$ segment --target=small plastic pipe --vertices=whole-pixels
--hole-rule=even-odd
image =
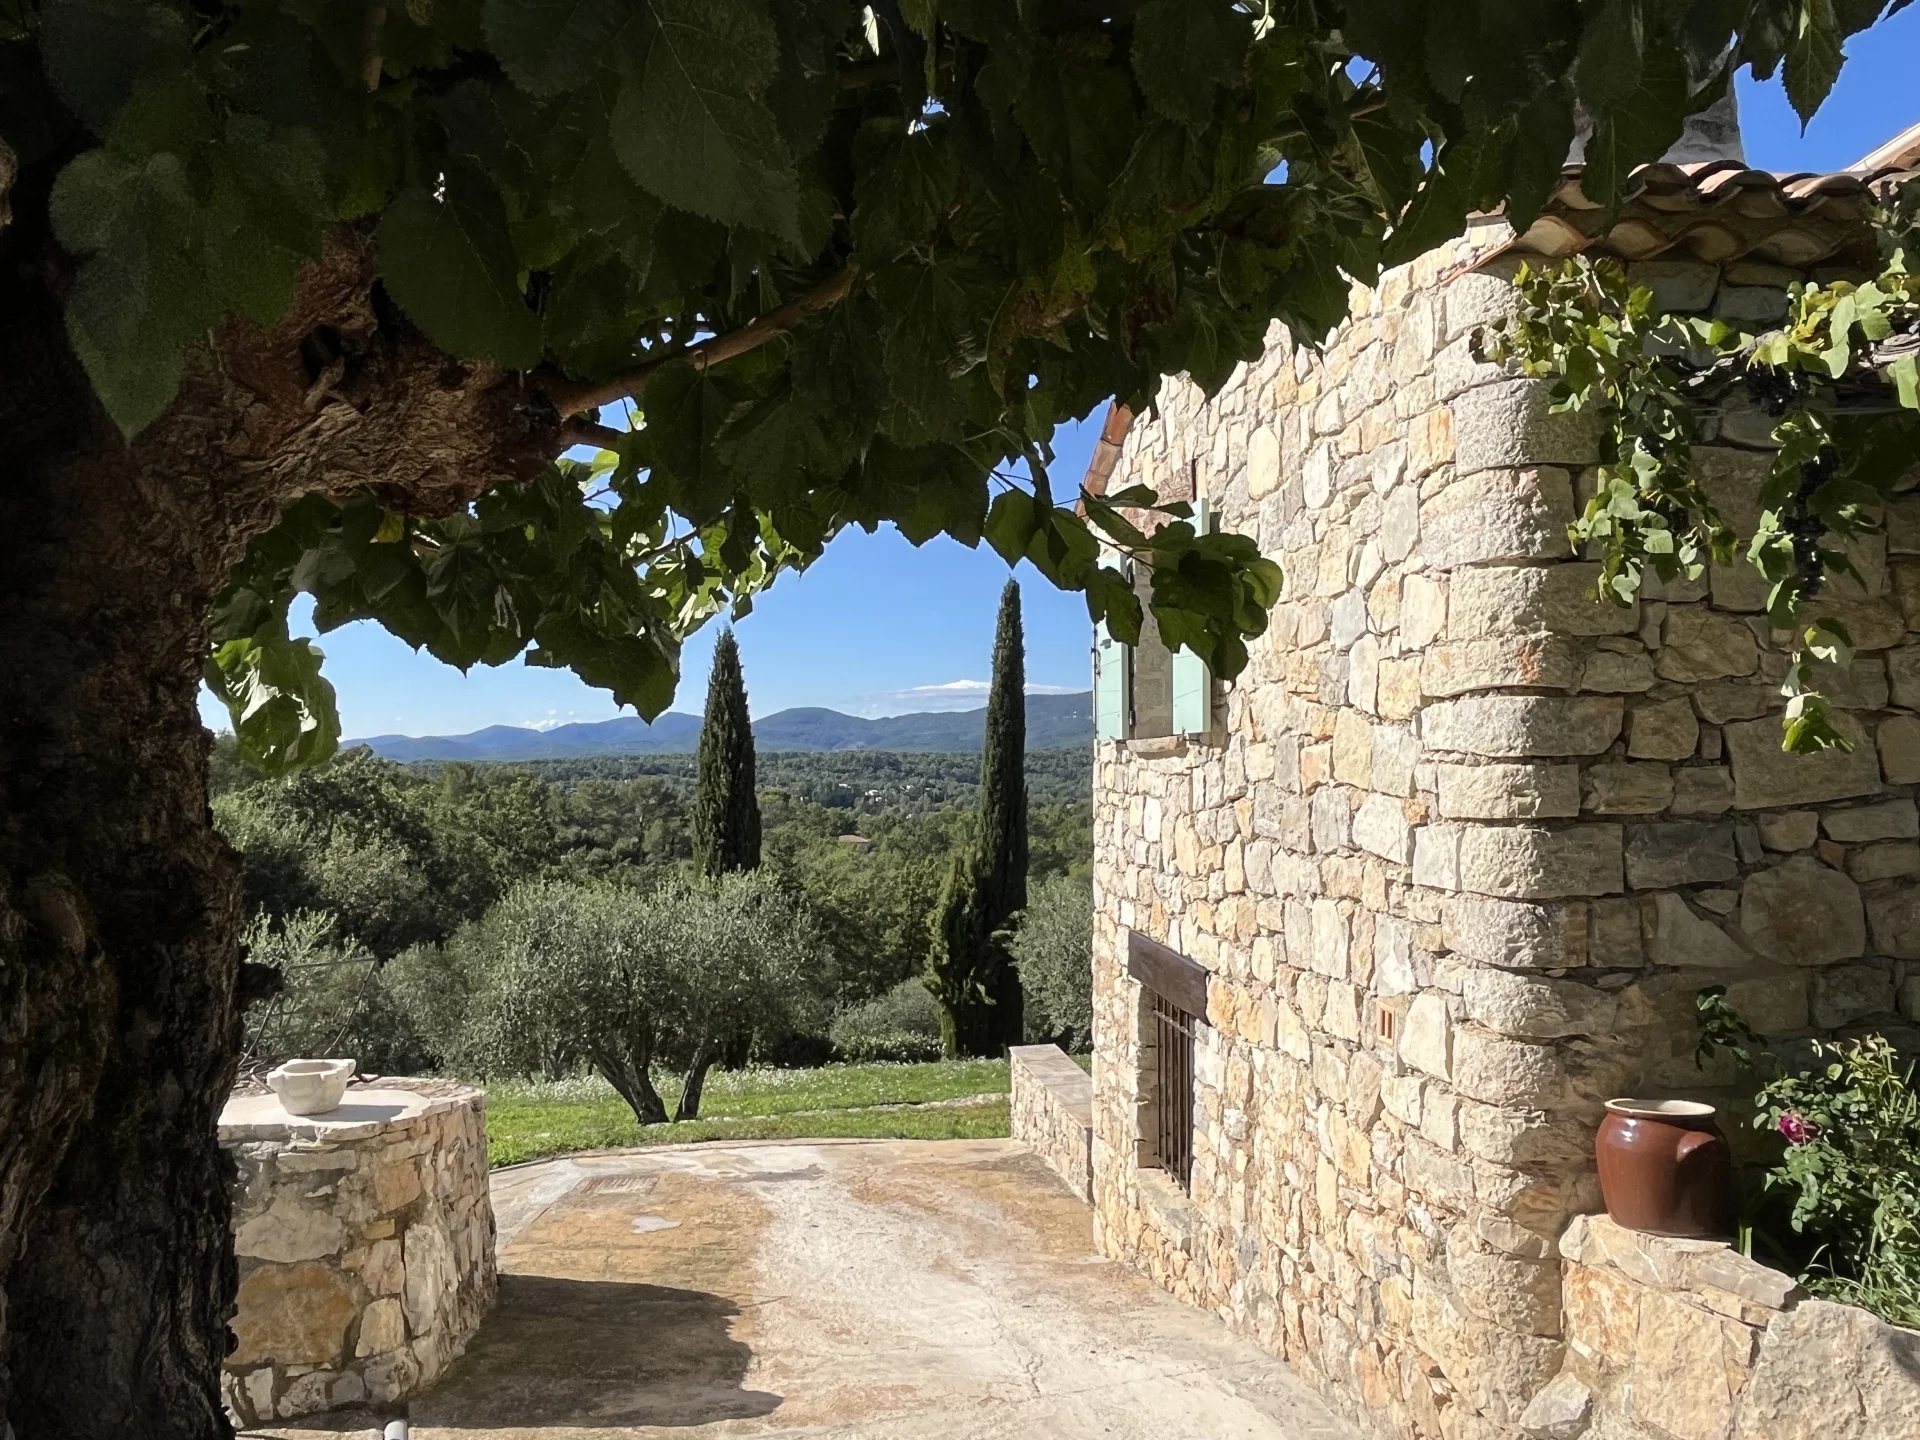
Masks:
[[[383,1440],[410,1440],[410,1427],[409,1420],[403,1417],[390,1420],[386,1423],[383,1433]]]

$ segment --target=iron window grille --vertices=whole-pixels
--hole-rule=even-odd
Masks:
[[[1157,1167],[1166,1171],[1183,1190],[1190,1193],[1194,1138],[1194,1052],[1196,1017],[1165,996],[1150,992],[1154,1050],[1154,1113],[1156,1118],[1153,1157]]]
[[[1166,1171],[1185,1192],[1190,1193],[1194,1141],[1196,1043],[1207,1008],[1208,969],[1162,943],[1136,931],[1127,932],[1126,963],[1128,974],[1141,985],[1146,1007],[1140,1038],[1143,1051],[1151,1051],[1152,1069],[1148,1077],[1143,1056],[1141,1083],[1149,1086],[1147,1111],[1151,1119],[1140,1137],[1143,1164]]]

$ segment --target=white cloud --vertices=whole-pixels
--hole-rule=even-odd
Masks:
[[[563,718],[557,710],[549,710],[545,717],[522,722],[520,727],[543,732],[571,722],[578,712],[570,710]]]
[[[860,695],[852,698],[851,713],[867,718],[936,711],[962,711],[982,708],[986,703],[991,683],[983,679],[960,679],[952,681]],[[1055,695],[1076,693],[1087,688],[1083,686],[1030,683],[1025,687],[1027,695]]]

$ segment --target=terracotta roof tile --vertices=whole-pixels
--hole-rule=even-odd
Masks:
[[[1476,260],[1478,266],[1508,254],[1557,259],[1584,253],[1635,262],[1657,258],[1694,259],[1720,264],[1748,258],[1798,268],[1868,268],[1878,254],[1868,222],[1878,191],[1920,175],[1920,157],[1912,163],[1857,172],[1774,174],[1728,160],[1691,164],[1656,163],[1636,170],[1617,214],[1608,222],[1608,212],[1581,190],[1579,168],[1569,168],[1533,226]]]
[[[1614,222],[1609,227],[1605,208],[1581,191],[1579,167],[1570,167],[1532,227],[1472,260],[1464,269],[1481,268],[1506,255],[1558,259],[1584,253],[1633,261],[1657,258],[1695,259],[1721,265],[1746,258],[1800,270],[1827,268],[1866,270],[1877,268],[1877,244],[1868,222],[1878,194],[1920,176],[1920,124],[1844,172],[1774,174],[1728,160],[1689,164],[1656,163],[1636,170]],[[1104,494],[1135,416],[1117,401],[1110,408],[1084,484],[1090,493]]]
[[[1133,409],[1117,401],[1111,401],[1082,486],[1090,494],[1104,496],[1134,419]]]

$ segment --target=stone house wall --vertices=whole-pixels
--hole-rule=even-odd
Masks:
[[[1082,1200],[1092,1201],[1091,1129],[1092,1125],[1092,1087],[1089,1075],[1055,1045],[1033,1045],[1010,1048],[1010,1117],[1012,1138],[1027,1144]]]
[[[225,1362],[225,1400],[242,1427],[358,1404],[385,1406],[426,1387],[459,1355],[494,1301],[496,1272],[482,1092],[449,1082],[385,1080],[376,1087],[353,1086],[340,1109],[315,1117],[288,1117],[272,1095],[235,1097],[221,1119],[221,1141],[238,1166],[233,1219],[240,1278],[233,1329],[237,1345]]]
[[[1506,231],[1488,227],[1355,293],[1352,318],[1317,355],[1280,334],[1212,400],[1174,380],[1129,435],[1114,481],[1208,500],[1224,528],[1253,536],[1287,571],[1284,596],[1206,738],[1099,743],[1096,758],[1094,1191],[1101,1246],[1321,1378],[1328,1393],[1381,1435],[1505,1440],[1565,1358],[1558,1239],[1574,1217],[1600,1208],[1590,1151],[1603,1100],[1635,1091],[1713,1091],[1741,1078],[1695,1067],[1694,993],[1718,982],[1763,1033],[1808,1037],[1870,1024],[1906,1039],[1920,1000],[1920,635],[1920,501],[1902,500],[1886,534],[1858,547],[1865,588],[1833,587],[1862,655],[1834,688],[1854,752],[1793,758],[1779,752],[1781,654],[1766,629],[1757,583],[1731,570],[1618,609],[1591,598],[1597,567],[1574,556],[1566,534],[1600,451],[1593,421],[1547,414],[1543,387],[1474,361],[1471,333],[1512,304],[1505,279],[1459,268]],[[1142,1161],[1152,1073],[1143,991],[1125,969],[1128,929],[1167,944],[1213,972],[1197,1050],[1197,1134],[1190,1196]],[[1754,316],[1780,306],[1791,271],[1744,264],[1640,266],[1666,305]],[[1701,455],[1710,486],[1737,523],[1750,523],[1767,421],[1731,413]]]

